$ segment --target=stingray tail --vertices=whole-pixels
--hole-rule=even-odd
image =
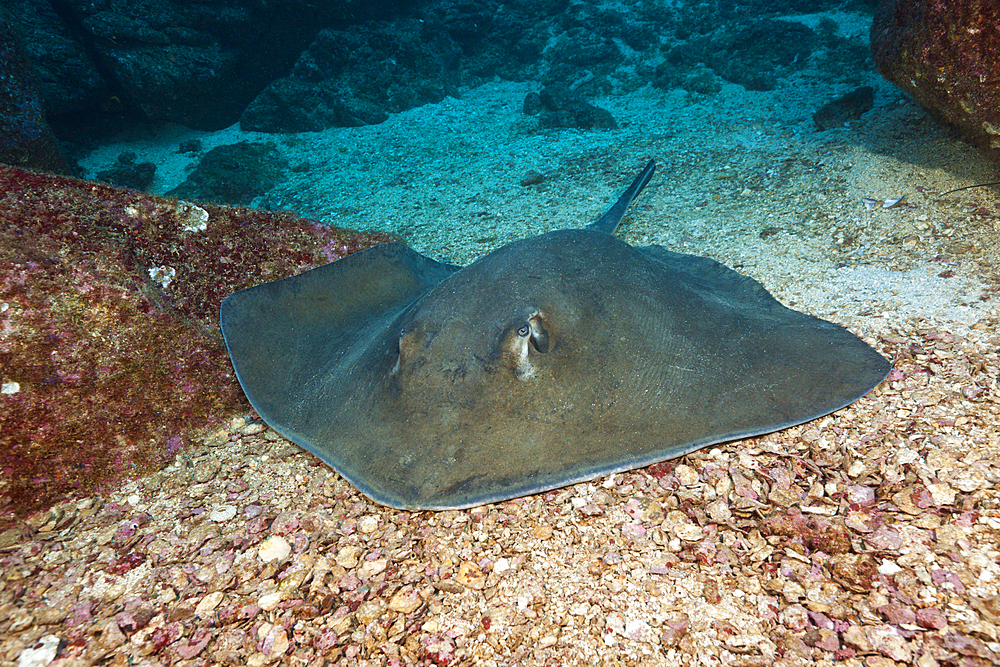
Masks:
[[[609,210],[597,220],[586,227],[589,229],[610,234],[614,234],[629,207],[652,177],[655,170],[655,161],[651,159],[629,187]]]

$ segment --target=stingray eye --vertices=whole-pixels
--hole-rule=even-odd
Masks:
[[[527,323],[517,330],[518,336],[522,338],[528,336],[531,330],[530,326]]]

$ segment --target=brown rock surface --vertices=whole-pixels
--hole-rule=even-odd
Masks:
[[[1000,159],[1000,5],[993,0],[883,0],[877,10],[871,30],[871,47],[878,70],[887,79],[914,97],[916,101],[943,121],[959,129],[969,141],[985,149],[996,159]]]
[[[217,329],[220,302],[235,290],[322,264],[386,239],[385,235],[349,232],[279,213],[188,203],[84,181],[0,166],[0,497],[0,518],[35,510],[64,495],[98,488],[126,476],[157,468],[182,448],[194,431],[213,421],[212,414],[246,407]]]

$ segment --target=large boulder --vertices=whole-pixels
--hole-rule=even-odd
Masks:
[[[184,199],[235,205],[249,205],[256,198],[286,179],[287,161],[272,144],[242,142],[235,144],[219,146],[211,150],[202,158],[197,167],[182,183],[166,194]]]
[[[147,195],[110,186],[0,165],[0,524],[13,515],[23,515],[66,496],[93,491],[166,463],[204,426],[248,410],[217,329],[220,301],[237,289],[300,272],[388,239],[380,234],[351,232],[296,218],[289,214],[191,203]]]
[[[941,120],[957,128],[971,142],[983,148],[996,159],[1000,159],[1000,3],[990,0],[883,0],[878,7],[871,30],[871,46],[876,65],[883,76],[911,95],[921,105]]]
[[[269,132],[318,131],[330,127],[374,124],[385,121],[389,114],[440,100],[447,94],[457,95],[454,85],[461,50],[447,34],[431,31],[417,19],[404,19],[393,22],[371,22],[345,30],[326,29],[320,32],[307,50],[302,53],[289,76],[273,81],[242,114],[241,125],[242,129]]]

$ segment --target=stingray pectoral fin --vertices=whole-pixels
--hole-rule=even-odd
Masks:
[[[373,332],[382,330],[414,301],[459,268],[428,259],[398,242],[378,245],[301,274],[235,292],[222,303],[220,314],[221,329],[238,379],[252,405],[270,426],[297,442],[301,440],[299,419],[308,411],[305,403],[318,397],[302,393],[304,387],[315,386],[317,377],[327,375],[367,344]]]

